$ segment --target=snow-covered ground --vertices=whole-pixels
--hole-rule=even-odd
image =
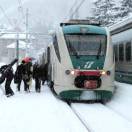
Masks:
[[[116,90],[113,98],[110,102],[105,105],[99,104],[88,104],[90,105],[82,104],[72,104],[72,107],[75,112],[82,120],[83,118],[83,123],[88,126],[91,131],[98,132],[99,129],[99,132],[132,132],[132,85],[128,84],[120,83],[116,82]]]
[[[75,104],[77,103],[71,105],[73,110],[64,102],[54,97],[49,89],[46,85],[42,86],[42,90],[41,93],[36,93],[34,89],[34,80],[31,87],[31,92],[26,94],[23,90],[23,85],[20,93],[16,91],[16,86],[12,81],[12,87],[15,93],[15,95],[9,98],[5,97],[3,93],[2,89],[4,89],[4,84],[2,84],[0,91],[0,131],[3,132],[45,132],[43,131],[50,132],[105,132],[132,132],[132,112],[131,114],[132,108],[132,85],[119,83],[116,82],[117,89],[115,94],[113,98],[110,102],[105,105],[99,104]],[[74,110],[81,119],[82,119],[82,123],[79,119],[74,112]],[[86,127],[87,124],[87,129]]]
[[[77,114],[82,120],[85,125],[91,130],[89,131],[96,132],[132,132],[132,122],[127,121],[124,117],[121,116],[116,113],[110,109],[109,109],[103,105],[98,103],[99,104],[88,104],[90,105],[82,104],[72,104],[72,107]]]
[[[32,87],[30,93],[25,93],[22,88],[21,93],[15,92],[15,95],[9,98],[8,98],[4,96],[2,91],[0,91],[0,131],[3,132],[88,132],[85,128],[74,114],[67,104],[55,98],[52,94],[47,86],[42,86],[42,91],[43,92],[39,93],[34,92],[34,83]],[[16,91],[14,84],[12,84],[13,90]],[[2,87],[3,89],[3,84]]]
[[[129,121],[132,122],[132,85],[123,83],[120,83],[116,82],[116,88],[117,86],[116,92],[113,99],[112,100],[112,101],[107,104],[107,106],[116,112],[118,112],[118,113]]]

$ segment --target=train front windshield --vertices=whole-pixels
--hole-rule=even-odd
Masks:
[[[106,36],[104,35],[73,35],[69,34],[71,35],[65,35],[66,42],[68,50],[71,56],[72,55],[91,55],[100,56],[104,56],[106,51],[106,44],[107,46],[106,41],[107,43],[106,38]]]

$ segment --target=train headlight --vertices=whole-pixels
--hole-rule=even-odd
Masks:
[[[112,73],[109,71],[106,72],[108,76],[109,75]]]
[[[109,71],[103,71],[105,70],[101,71],[101,75],[108,75],[108,76],[112,73]]]
[[[75,71],[73,70],[71,70],[71,75],[75,75]]]
[[[66,70],[65,72],[68,76],[71,72],[70,70]]]
[[[102,71],[101,74],[102,75],[106,75],[106,71]]]
[[[70,75],[71,74],[72,75],[76,75],[76,73],[77,75],[76,70],[67,70],[66,69],[65,74]]]

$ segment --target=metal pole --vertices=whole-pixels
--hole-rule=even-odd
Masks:
[[[28,56],[28,7],[26,10],[26,56]]]
[[[17,33],[16,46],[16,58],[18,59],[17,64],[18,67],[19,63],[19,33]]]

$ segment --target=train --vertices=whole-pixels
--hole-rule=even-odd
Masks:
[[[115,80],[121,82],[128,83],[132,84],[132,34],[132,17],[130,17],[115,24],[110,27],[111,37],[112,35],[112,41],[114,49],[115,55]]]
[[[98,101],[104,102],[108,101],[112,98],[115,88],[114,82],[115,70],[115,61],[113,51],[113,47],[111,41],[111,37],[108,28],[101,26],[99,22],[95,21],[85,20],[68,20],[70,21],[60,23],[59,27],[51,34],[53,41],[49,44],[44,53],[45,61],[47,68],[47,75],[48,85],[50,86],[51,90],[54,94],[54,95],[63,100],[68,102],[73,101],[79,102]]]

